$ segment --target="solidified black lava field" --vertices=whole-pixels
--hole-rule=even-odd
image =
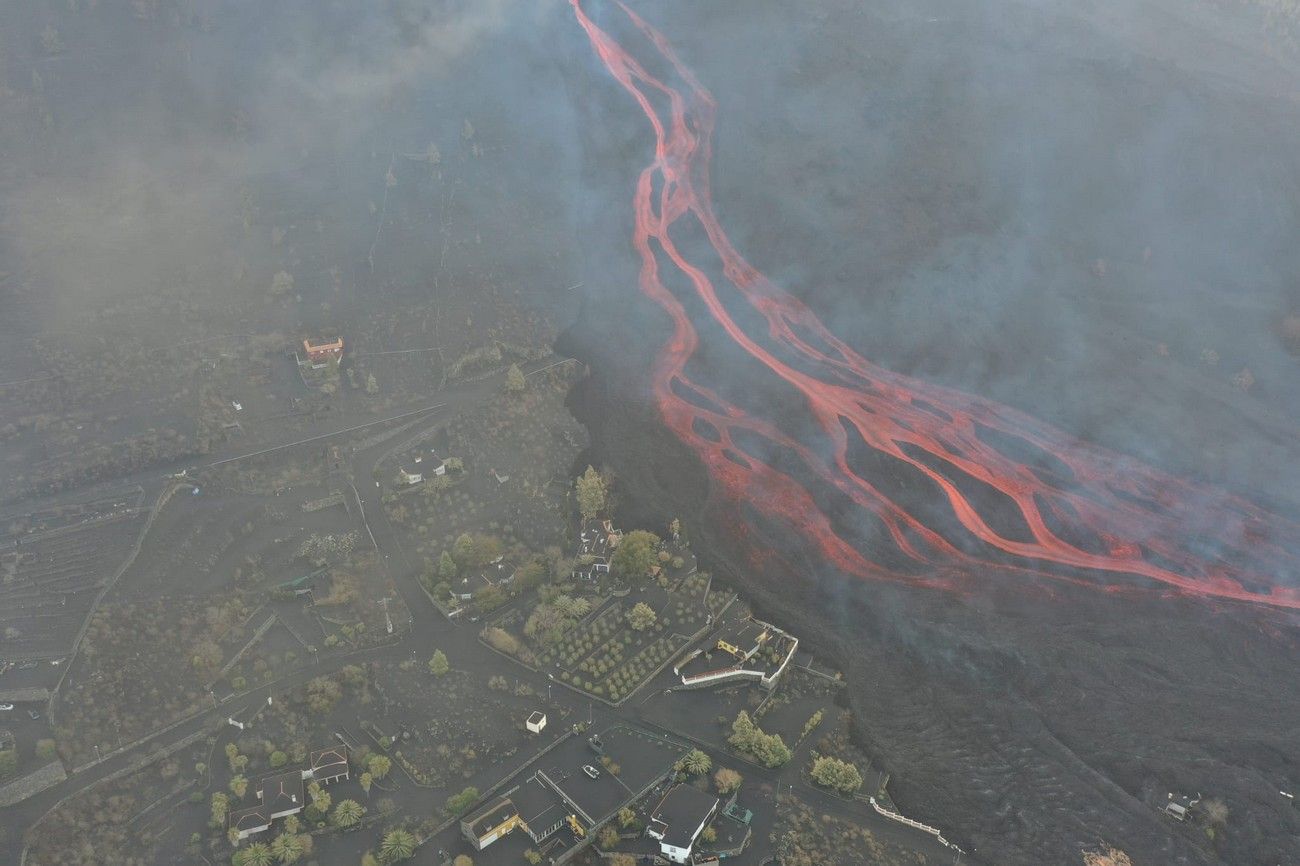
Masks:
[[[1156,6],[1106,13],[989,3],[962,10],[823,4],[795,15],[775,4],[746,5],[746,14],[674,3],[638,10],[668,37],[718,102],[711,197],[723,226],[749,261],[804,302],[859,353],[886,368],[1000,401],[1134,461],[1255,501],[1292,524],[1296,521],[1298,367],[1278,328],[1298,304],[1299,259],[1283,238],[1299,227],[1292,207],[1300,163],[1280,142],[1295,139],[1300,113],[1278,96],[1248,22],[1215,44],[1210,18],[1164,18]],[[846,670],[860,737],[894,778],[890,788],[907,813],[939,826],[982,863],[1075,863],[1103,842],[1127,851],[1136,863],[1280,863],[1300,856],[1300,814],[1284,796],[1300,773],[1297,617],[1285,609],[1180,595],[1139,578],[1102,583],[1043,563],[1038,574],[1009,562],[962,575],[961,591],[915,589],[849,575],[828,565],[809,541],[751,508],[720,502],[703,466],[661,422],[646,374],[669,330],[667,317],[637,294],[630,187],[651,152],[631,101],[594,64],[583,118],[589,181],[601,203],[585,237],[587,306],[560,346],[591,364],[592,376],[573,404],[594,437],[594,456],[620,475],[628,520],[684,519],[705,556]],[[695,316],[701,340],[691,375],[787,429],[800,429],[807,407],[798,396],[749,369],[718,328]],[[1159,813],[1170,791],[1223,799],[1232,815],[1214,838]],[[876,485],[904,491],[923,509],[928,497],[895,466],[865,467]],[[846,537],[867,548],[872,536],[830,498],[816,499]],[[1225,555],[1189,522],[1188,533],[1208,558]],[[1295,588],[1300,574],[1269,573],[1273,585]],[[944,503],[928,501],[939,523]]]

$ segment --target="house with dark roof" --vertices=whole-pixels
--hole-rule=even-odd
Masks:
[[[341,780],[348,780],[350,776],[347,748],[342,745],[312,752],[309,756],[310,767],[303,771],[303,780],[310,779],[325,785]]]
[[[250,836],[268,830],[271,825],[271,819],[265,808],[260,804],[249,808],[228,812],[228,824],[229,828],[236,831],[240,841]]]
[[[299,812],[305,807],[304,796],[303,775],[299,769],[263,778],[256,793],[271,820]]]
[[[690,785],[678,784],[670,789],[651,813],[646,833],[660,842],[661,853],[672,862],[682,864],[690,862],[694,843],[717,812],[719,799]]]

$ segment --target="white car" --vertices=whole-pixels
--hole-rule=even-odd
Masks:
[[[14,709],[14,705],[11,703],[0,703],[0,711],[11,711]]]

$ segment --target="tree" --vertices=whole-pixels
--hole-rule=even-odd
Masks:
[[[769,768],[779,766],[789,761],[791,756],[790,751],[779,735],[765,733],[755,725],[746,711],[741,710],[733,723],[729,743],[739,751],[750,755]]]
[[[302,836],[287,833],[283,833],[271,843],[271,850],[278,862],[282,864],[290,864],[299,860],[306,852],[306,847]]]
[[[373,779],[382,779],[391,771],[391,761],[387,756],[377,754],[370,756],[368,763],[369,772]]]
[[[450,670],[450,666],[447,658],[444,652],[440,650],[436,650],[428,662],[428,668],[431,673],[436,676],[441,677],[447,674]]]
[[[365,385],[365,392],[372,395],[379,393],[379,387],[376,378],[372,372],[367,377]]]
[[[620,836],[616,828],[607,824],[600,831],[597,838],[597,843],[600,848],[607,851],[618,845],[620,841]]]
[[[863,780],[857,768],[852,764],[830,756],[815,756],[810,774],[814,781],[825,787],[831,788],[845,795],[851,794],[861,787]]]
[[[335,807],[332,817],[332,822],[336,827],[344,828],[355,826],[365,814],[366,809],[356,801],[351,799],[341,800]]]
[[[276,750],[271,753],[269,757],[270,766],[275,770],[284,766],[288,763],[288,756],[284,751]]]
[[[360,866],[379,866],[379,861],[372,852],[367,851],[362,856]]]
[[[525,850],[523,855],[526,861],[533,866],[538,866],[542,861],[543,855],[534,849],[530,848]]]
[[[716,841],[717,837],[717,831],[712,825],[704,829],[701,835],[702,840],[707,843],[712,843]]]
[[[639,602],[634,605],[626,616],[626,621],[631,628],[637,631],[643,631],[654,625],[657,619],[654,609],[644,602]]]
[[[469,808],[479,797],[479,793],[478,789],[472,786],[466,786],[462,791],[447,798],[446,805],[447,811],[453,815],[459,815]]]
[[[359,778],[359,782],[364,792],[369,795],[371,787],[373,783],[373,775],[369,772],[363,772]]]
[[[211,799],[211,826],[218,827],[225,823],[228,812],[229,804],[229,798],[224,792],[213,792]]]
[[[644,530],[635,530],[626,534],[617,546],[611,559],[611,570],[621,579],[625,581],[641,580],[647,577],[657,562],[656,550],[661,540],[654,533]]]
[[[482,567],[500,555],[500,542],[495,537],[477,534],[463,533],[453,542],[452,557],[462,570]]]
[[[57,751],[55,740],[51,739],[41,739],[36,742],[35,750],[37,757],[46,761],[51,760],[56,757]]]
[[[704,775],[711,769],[712,763],[708,755],[698,749],[693,749],[684,756],[679,763],[682,770],[691,775]]]
[[[413,856],[416,848],[416,840],[413,834],[403,829],[395,829],[385,834],[381,843],[379,856],[382,862],[386,864],[408,859]]]
[[[526,378],[520,369],[517,364],[512,364],[507,371],[505,383],[505,388],[507,392],[515,394],[521,393],[526,389],[527,385]]]
[[[615,854],[606,861],[606,866],[637,866],[637,861],[634,855],[620,852]]]
[[[308,791],[311,801],[311,805],[319,812],[323,815],[329,811],[332,799],[330,794],[317,782],[313,781],[309,787]]]
[[[232,859],[233,866],[271,866],[275,858],[270,848],[265,843],[253,843],[246,848],[236,852]]]
[[[576,479],[575,487],[580,513],[585,520],[593,519],[606,509],[608,502],[608,495],[607,482],[590,464],[583,474]]]
[[[441,554],[439,561],[437,574],[439,578],[445,581],[449,581],[457,575],[458,571],[457,565],[455,560],[449,552],[444,550]]]
[[[325,677],[316,677],[307,683],[307,706],[309,710],[316,714],[322,715],[330,712],[342,697],[342,688],[340,684],[332,679]]]
[[[623,807],[617,814],[617,820],[620,827],[626,829],[633,825],[636,821],[636,814],[630,807]]]
[[[714,774],[714,783],[717,791],[721,794],[728,794],[738,789],[742,783],[743,777],[737,771],[727,768],[721,768]]]
[[[467,855],[462,854],[457,856],[453,861],[453,866],[474,866],[473,859]]]
[[[275,859],[275,855],[266,843],[252,843],[249,847],[236,854],[232,861],[241,866],[271,866]]]
[[[247,778],[242,775],[237,775],[232,777],[229,783],[229,790],[238,798],[243,798],[246,794],[249,782]]]

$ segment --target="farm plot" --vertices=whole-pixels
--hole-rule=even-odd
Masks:
[[[533,652],[544,669],[558,668],[560,680],[595,696],[612,701],[619,701],[635,692],[656,670],[687,646],[690,641],[709,621],[708,577],[696,575],[684,582],[678,591],[668,591],[656,586],[648,587],[624,599],[611,599],[586,618],[570,627],[540,631],[531,617],[533,628],[525,624],[523,636],[534,643]]]
[[[0,647],[6,657],[55,655],[67,652],[102,587],[128,557],[147,517],[142,513],[128,510],[116,515],[23,538],[20,543],[0,553]]]
[[[239,598],[225,601],[162,597],[149,602],[127,602],[102,605],[92,616],[77,658],[60,695],[54,726],[63,758],[74,766],[94,757],[95,747],[105,751],[135,739],[186,715],[207,700],[207,686],[219,673],[227,657],[251,635],[250,610]]]

